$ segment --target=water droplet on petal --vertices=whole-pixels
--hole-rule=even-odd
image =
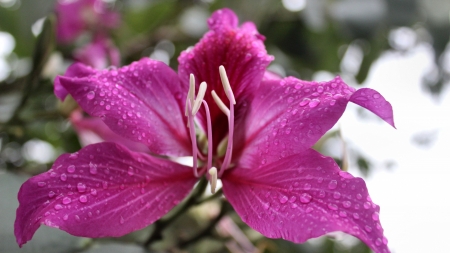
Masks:
[[[380,98],[380,94],[376,93],[374,95],[373,93],[373,98],[377,99]]]
[[[120,224],[124,224],[125,221],[123,217],[121,215],[120,217]]]
[[[361,194],[357,194],[356,197],[358,199],[362,199],[362,195]]]
[[[79,197],[79,201],[82,203],[86,203],[87,201],[88,200],[86,195],[82,195]]]
[[[67,214],[63,216],[63,220],[66,220],[64,221],[68,220],[68,215]]]
[[[308,98],[304,98],[299,104],[300,106],[304,106],[308,104],[310,103],[308,102],[312,101]]]
[[[329,203],[328,206],[329,209],[333,210],[337,210],[338,209],[337,205],[333,204],[334,203]]]
[[[88,98],[86,99],[92,100],[95,96],[95,92],[93,91],[89,91],[86,96]]]
[[[355,219],[359,219],[360,217],[358,213],[353,213],[353,218]]]
[[[55,192],[51,191],[48,193],[48,197],[51,198],[55,196]]]
[[[306,182],[303,188],[305,190],[310,190],[311,188],[311,184],[307,183]]]
[[[364,205],[363,205],[365,209],[369,209],[371,206],[370,202],[365,202]]]
[[[67,179],[67,175],[63,173],[63,174],[60,175],[61,182],[62,181],[66,181]]]
[[[128,169],[128,175],[133,176],[134,175],[134,171],[133,167],[130,166]]]
[[[347,208],[351,207],[351,202],[349,201],[344,201],[343,204],[344,207]]]
[[[333,195],[334,199],[339,199],[341,197],[341,193],[336,191],[336,193],[335,191]]]
[[[94,175],[97,174],[97,165],[94,164],[90,162],[89,165],[89,172]]]
[[[375,221],[378,221],[379,219],[379,213],[378,212],[374,212],[372,215],[372,219]]]
[[[300,202],[306,204],[310,202],[311,202],[312,196],[307,193],[302,193],[304,194],[301,194],[300,198]]]
[[[371,232],[372,230],[373,229],[369,226],[367,225],[366,224],[365,229],[367,232]]]
[[[67,204],[71,203],[71,198],[67,197],[64,197],[62,201],[62,203],[67,205]]]
[[[96,196],[97,194],[97,190],[93,188],[91,190],[91,195]]]
[[[331,180],[328,185],[328,188],[331,189],[335,189],[337,186],[337,181],[335,180]]]
[[[37,183],[39,187],[43,187],[47,184],[44,182],[39,182]]]
[[[280,203],[284,204],[285,203],[288,201],[288,197],[286,196],[282,196],[280,199]]]
[[[81,193],[86,191],[86,185],[82,183],[78,183],[77,186],[78,192],[80,192]]]
[[[316,107],[318,104],[319,106],[320,100],[316,99],[314,99],[309,102],[309,107],[312,108]]]
[[[58,204],[57,203],[54,207],[55,210],[60,210],[64,207],[62,205]]]
[[[270,203],[264,203],[263,206],[264,209],[267,210],[269,209],[270,205]]]
[[[340,217],[347,217],[347,213],[344,211],[340,211],[339,214]]]
[[[67,172],[70,173],[74,173],[76,168],[74,165],[69,165],[67,168]]]

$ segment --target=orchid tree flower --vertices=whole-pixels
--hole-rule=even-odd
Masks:
[[[15,233],[19,246],[29,241],[41,224],[61,229],[73,235],[91,237],[120,236],[145,227],[159,219],[186,197],[200,177],[207,177],[214,193],[217,180],[222,180],[224,196],[247,225],[269,238],[281,238],[298,243],[335,231],[342,231],[360,239],[377,253],[389,252],[379,217],[379,206],[373,203],[363,180],[341,170],[332,158],[324,156],[311,148],[340,118],[350,101],[373,112],[394,127],[392,107],[377,91],[366,88],[356,90],[346,84],[338,77],[328,82],[308,82],[293,77],[281,78],[265,75],[266,68],[273,59],[265,50],[263,36],[259,34],[254,24],[249,22],[239,25],[236,15],[229,9],[215,11],[208,20],[209,30],[196,46],[181,53],[179,59],[178,74],[163,63],[146,58],[118,69],[98,70],[79,64],[72,68],[78,75],[58,77],[58,82],[90,116],[100,117],[111,130],[123,137],[146,145],[150,153],[134,152],[120,144],[107,142],[90,145],[75,153],[61,155],[48,172],[32,177],[22,185],[18,196],[20,204],[15,224]],[[178,164],[167,158],[189,156],[193,157],[193,167]]]
[[[101,0],[59,0],[56,5],[55,8],[58,20],[57,25],[57,38],[60,43],[70,43],[76,39],[83,31],[90,29],[97,32],[103,30],[117,27],[120,23],[120,17],[118,13],[108,9],[106,3]]]
[[[102,35],[97,35],[94,40],[83,47],[75,50],[74,54],[74,58],[76,61],[92,67],[98,69],[103,69],[109,66],[120,66],[120,52],[106,36]]]

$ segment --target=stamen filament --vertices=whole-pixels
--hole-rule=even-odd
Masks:
[[[210,112],[208,104],[203,99],[202,103],[203,102],[204,107],[207,120],[207,131],[208,149],[208,154],[207,167],[208,169],[211,168],[212,164],[212,158],[213,150],[212,152],[213,147],[212,132],[212,128]]]
[[[192,127],[189,127],[191,142],[192,142],[193,162],[193,172],[195,176],[195,177],[199,177],[197,169],[198,168],[197,146],[195,129],[193,117],[194,116],[189,113],[188,114],[188,119],[189,125]],[[188,112],[190,112],[192,111],[192,107],[190,99],[187,99],[188,109],[189,109]]]
[[[206,92],[207,86],[206,82],[203,82],[200,84],[199,91],[193,105],[192,114],[193,115],[195,115],[198,111],[199,110],[204,97]]]
[[[221,177],[223,173],[229,166],[231,161],[232,155],[233,144],[234,124],[234,105],[230,99],[230,113],[228,118],[229,126],[228,124],[229,130],[227,148],[224,159],[219,172],[219,177]]]
[[[223,65],[222,64],[219,68],[219,71],[221,79],[225,93],[229,100],[234,104],[236,104],[236,101],[229,82],[225,69]]]
[[[213,167],[210,168],[208,172],[209,172],[210,176],[211,189],[211,193],[214,194],[216,192],[217,178],[217,168]]]
[[[219,97],[214,90],[211,93],[212,96],[215,102],[221,111],[228,117],[230,116],[230,111]]]

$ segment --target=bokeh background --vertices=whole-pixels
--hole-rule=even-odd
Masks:
[[[368,87],[376,89],[393,105],[397,131],[370,114],[350,104],[341,121],[316,145],[316,149],[332,157],[352,173],[365,179],[374,202],[381,206],[380,217],[392,252],[450,252],[448,244],[450,221],[450,95],[448,89],[450,81],[450,0],[196,0],[104,0],[108,7],[121,13],[121,25],[110,32],[111,39],[120,51],[123,66],[144,56],[160,60],[177,69],[177,57],[181,51],[195,44],[207,30],[206,20],[212,11],[225,7],[233,9],[242,21],[253,21],[266,39],[267,51],[276,57],[268,69],[283,76],[294,76],[308,80],[328,80],[338,74],[353,87]],[[57,20],[54,12],[55,0],[0,0],[0,253],[26,252],[85,253],[118,252],[147,252],[141,245],[152,230],[152,226],[121,238],[90,239],[73,237],[56,229],[42,227],[31,241],[19,250],[13,232],[18,188],[28,177],[48,170],[59,154],[80,149],[80,141],[67,117],[74,108],[73,103],[60,103],[53,94],[53,79],[73,62],[72,52],[90,40],[89,34],[79,37],[74,43],[63,45],[54,41],[53,25]],[[195,208],[184,215],[164,232],[164,239],[152,245],[151,252],[331,252],[370,253],[369,249],[356,238],[339,233],[311,240],[301,245],[279,240],[270,240],[251,230],[232,211],[214,226],[204,236],[185,245],[179,244],[210,225],[219,212],[217,203],[213,202]]]

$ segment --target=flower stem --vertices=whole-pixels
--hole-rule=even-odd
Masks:
[[[179,208],[164,218],[159,220],[155,222],[155,228],[153,232],[143,245],[147,248],[153,242],[162,239],[162,234],[163,230],[175,220],[182,214],[187,211],[190,207],[196,204],[203,194],[205,190],[208,183],[207,179],[203,176],[196,187],[188,198],[178,207]]]
[[[223,200],[221,202],[221,210],[219,214],[213,219],[207,227],[198,234],[192,238],[178,243],[177,248],[183,248],[191,244],[196,242],[206,236],[210,236],[213,230],[217,224],[223,217],[225,215],[230,211],[231,207],[227,201]]]

